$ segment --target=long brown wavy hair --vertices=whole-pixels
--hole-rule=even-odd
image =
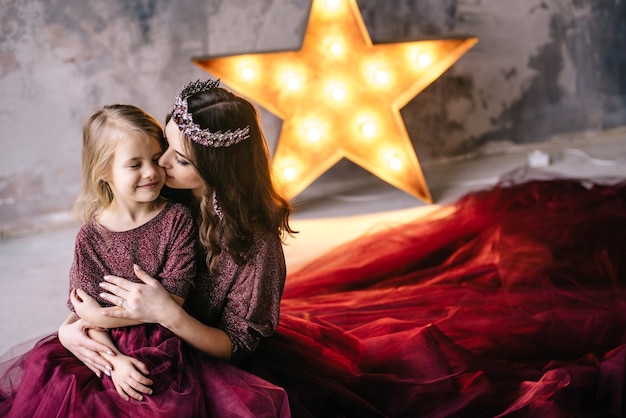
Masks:
[[[216,258],[222,251],[226,252],[239,264],[245,263],[245,253],[250,247],[255,233],[276,231],[282,238],[295,233],[288,224],[292,207],[273,182],[270,165],[270,156],[267,144],[260,127],[257,110],[249,101],[221,87],[216,87],[187,97],[188,109],[197,125],[212,132],[231,132],[249,126],[249,138],[228,147],[214,147],[200,145],[185,137],[183,146],[188,157],[205,184],[205,193],[196,205],[199,221],[199,241],[207,252],[207,265],[212,269]],[[213,203],[213,192],[222,213],[221,217],[216,214]]]

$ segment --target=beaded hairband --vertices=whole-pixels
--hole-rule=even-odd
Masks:
[[[174,105],[172,112],[172,118],[177,124],[179,128],[188,138],[201,145],[213,147],[227,147],[238,143],[249,138],[249,126],[231,132],[230,130],[223,133],[221,131],[211,132],[207,129],[201,129],[199,125],[194,122],[192,116],[188,110],[187,98],[197,93],[206,91],[218,87],[219,83],[219,79],[202,82],[200,80],[190,83],[181,90],[175,98]]]

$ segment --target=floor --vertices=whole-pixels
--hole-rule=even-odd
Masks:
[[[511,177],[522,179],[560,176],[597,180],[626,178],[626,129],[621,129],[590,138],[579,137],[577,141],[564,141],[539,149],[521,147],[504,155],[477,158],[472,160],[423,167],[435,204],[429,205],[377,180],[359,190],[348,193],[336,193],[323,198],[302,201],[293,217],[293,227],[301,232],[284,247],[289,270],[296,269],[308,261],[340,244],[366,232],[405,222],[439,209],[467,192],[490,187],[502,178]],[[56,330],[66,316],[67,280],[77,225],[55,226],[34,234],[0,239],[0,336],[0,354],[11,356],[16,345],[34,340]]]

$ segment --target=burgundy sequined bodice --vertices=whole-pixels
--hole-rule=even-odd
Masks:
[[[159,280],[170,293],[185,297],[190,289],[196,274],[195,251],[195,231],[190,211],[181,204],[168,203],[160,213],[148,222],[131,230],[119,232],[109,231],[92,219],[80,228],[75,241],[74,259],[70,272],[70,288],[81,288],[97,300],[101,305],[110,306],[108,302],[100,298],[99,294],[102,290],[99,285],[103,280],[103,275],[113,275],[138,281],[133,271],[133,264],[137,264],[153,277]],[[68,306],[73,312],[73,307],[68,299]]]

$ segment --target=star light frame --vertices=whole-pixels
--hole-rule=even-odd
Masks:
[[[283,120],[280,136],[272,160],[274,174],[285,189],[288,198],[292,199],[341,159],[346,158],[392,185],[428,203],[433,201],[416,154],[399,110],[441,75],[477,42],[477,37],[378,44],[372,43],[355,0],[313,0],[306,31],[300,50],[215,57],[193,58],[194,63]]]

